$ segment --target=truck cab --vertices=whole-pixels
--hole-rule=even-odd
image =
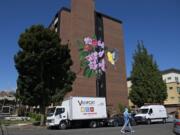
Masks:
[[[55,106],[57,107],[52,107],[48,108],[47,115],[47,119],[46,124],[48,127],[52,127],[57,126],[61,129],[66,129],[67,127],[67,122],[66,124],[67,116],[67,109],[66,111],[65,107],[61,106]]]

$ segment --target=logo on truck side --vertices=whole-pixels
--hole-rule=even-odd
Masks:
[[[85,101],[81,100],[80,102],[78,99],[78,102],[80,106],[85,105],[94,105],[95,103],[95,101]]]
[[[94,112],[94,107],[81,107],[81,112]]]

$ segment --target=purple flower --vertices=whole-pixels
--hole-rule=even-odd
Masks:
[[[88,65],[90,69],[95,70],[97,70],[97,64],[95,63],[89,63]]]
[[[103,59],[98,63],[100,64],[98,64],[100,69],[103,71],[105,71],[105,60]]]
[[[104,55],[104,50],[103,50],[98,53],[98,54],[100,58]]]
[[[100,40],[98,40],[98,46],[99,46],[104,49],[104,42],[103,42]]]
[[[98,41],[89,37],[85,37],[84,40],[85,45],[84,50],[84,51],[88,51],[91,52],[87,57],[86,55],[85,59],[88,63],[88,67],[92,70],[94,70],[96,73],[99,72],[105,71],[105,61],[106,60],[102,59],[104,56],[105,51],[104,50],[104,42],[103,42],[99,40]],[[99,46],[101,51],[97,52],[95,51],[95,47],[98,46]],[[89,51],[89,47],[91,47],[89,46],[94,47],[91,51]],[[100,60],[97,59],[99,59],[100,57]]]
[[[92,58],[93,57],[97,59],[98,53],[97,52],[93,52],[92,54]]]
[[[98,56],[97,58],[98,54],[97,52],[94,52],[92,53],[87,56],[86,55],[86,60],[90,63],[88,65],[90,69],[95,70],[97,70],[97,65],[98,67],[97,62]]]

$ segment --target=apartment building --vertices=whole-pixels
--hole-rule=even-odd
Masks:
[[[167,92],[168,96],[166,100],[165,99],[164,104],[168,110],[168,112],[172,112],[176,110],[177,107],[180,107],[180,70],[178,69],[170,68],[172,69],[169,69],[161,71],[162,75],[162,77],[164,81],[166,84],[167,88]],[[128,91],[128,95],[131,89],[132,84],[130,79],[128,79],[127,81]],[[129,99],[129,106],[133,107],[134,105]]]
[[[180,107],[180,70],[178,69],[171,68],[173,69],[169,69],[162,71],[162,76],[165,83],[166,83],[168,96],[166,100],[164,102],[165,106],[171,111],[175,110],[178,107]]]
[[[118,104],[121,103],[128,106],[128,97],[126,79],[126,72],[125,59],[123,39],[122,21],[97,11],[96,12],[95,5],[95,0],[71,0],[71,8],[69,9],[64,7],[58,11],[51,23],[49,28],[54,30],[58,33],[60,38],[61,38],[62,44],[68,44],[71,51],[71,56],[73,63],[72,70],[76,73],[77,77],[73,85],[73,90],[66,96],[89,96],[93,97],[95,96],[102,97],[106,97],[108,106],[112,108],[117,108]],[[118,49],[119,53],[119,58],[115,67],[107,63],[106,66],[106,71],[101,80],[101,86],[98,90],[96,87],[96,77],[88,78],[84,77],[82,72],[80,69],[80,63],[77,45],[77,40],[83,41],[83,37],[92,36],[95,34],[98,37],[96,38],[104,41],[106,47],[110,48],[114,48]]]

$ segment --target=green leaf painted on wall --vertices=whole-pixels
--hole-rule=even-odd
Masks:
[[[93,35],[92,37],[93,39],[97,39],[96,35]]]
[[[88,67],[87,66],[84,70],[84,73],[83,73],[85,77],[88,77],[89,78],[95,75],[95,72]]]
[[[89,53],[90,52],[80,51],[80,52],[80,61],[84,60],[87,55],[88,57]]]
[[[78,43],[78,47],[79,51],[83,51],[84,50],[84,46],[82,42],[78,40],[77,43]]]
[[[89,62],[85,60],[82,60],[80,64],[80,67],[84,68],[88,66]]]

